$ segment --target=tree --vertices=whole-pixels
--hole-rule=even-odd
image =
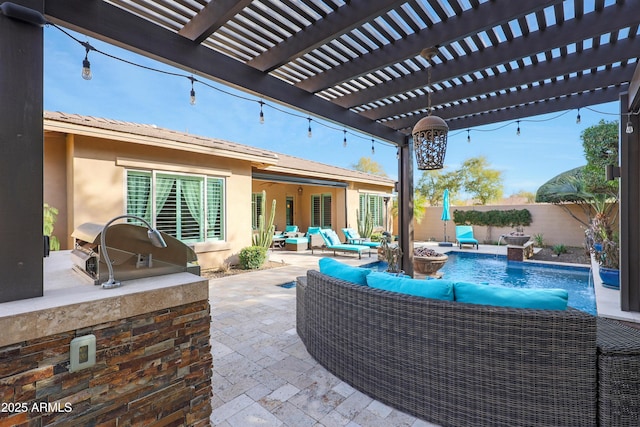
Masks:
[[[494,169],[490,169],[487,160],[483,155],[475,158],[470,158],[464,161],[459,172],[460,181],[464,190],[478,200],[481,205],[486,205],[489,201],[501,199],[503,193],[502,176],[502,172]]]
[[[351,165],[353,169],[358,171],[375,175],[384,176],[386,177],[387,175],[382,165],[368,157],[361,157],[357,163]]]
[[[420,224],[426,212],[426,207],[427,199],[417,191],[414,191],[413,204],[413,216],[416,223]],[[394,198],[390,213],[393,218],[397,218],[398,214],[398,202],[397,198]]]
[[[533,193],[528,191],[522,190],[519,191],[513,194],[509,197],[524,198],[526,199],[526,203],[534,203],[536,195]]]
[[[455,171],[444,173],[440,170],[431,170],[427,171],[424,171],[418,181],[415,190],[418,193],[428,202],[430,206],[439,206],[443,201],[444,190],[448,189],[450,193],[450,197],[453,198],[455,193],[459,192],[461,185],[460,179],[458,171]]]
[[[600,120],[599,124],[586,128],[581,134],[581,138],[585,156],[587,163],[583,171],[583,179],[586,186],[586,191],[595,194],[604,194],[617,199],[618,195],[618,180],[606,181],[605,172],[606,165],[618,165],[618,121],[607,122]]]

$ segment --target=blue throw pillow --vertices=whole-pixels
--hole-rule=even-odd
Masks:
[[[371,273],[370,269],[355,267],[345,264],[331,258],[321,258],[319,261],[320,272],[327,275],[349,282],[359,285],[367,285],[366,277]]]
[[[497,306],[519,308],[554,310],[566,310],[568,299],[568,292],[563,289],[533,289],[511,288],[491,285],[460,282],[456,282],[454,286],[455,300],[460,302],[478,304]]]
[[[326,232],[325,230],[325,234],[329,240],[332,246],[333,245],[338,245],[342,243],[339,238],[335,231],[331,230],[327,230]]]
[[[309,227],[307,233],[309,235],[315,234],[319,234],[321,229],[320,227]]]
[[[453,287],[453,282],[442,280],[425,280],[399,277],[384,273],[378,272],[373,272],[366,276],[366,281],[369,286],[374,288],[428,298],[452,301],[454,296]]]

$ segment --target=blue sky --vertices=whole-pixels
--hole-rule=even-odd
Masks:
[[[312,139],[307,136],[308,123],[307,115],[268,101],[264,108],[265,124],[259,124],[259,98],[211,81],[206,82],[235,96],[195,83],[197,105],[189,104],[190,81],[186,78],[167,75],[139,68],[94,52],[88,54],[94,79],[85,82],[80,75],[85,50],[83,46],[49,25],[45,30],[45,110],[94,116],[147,124],[209,137],[214,137],[351,169],[361,157],[369,157],[381,164],[389,177],[397,178],[396,147],[374,139],[375,154],[371,154],[371,137],[348,129],[347,148],[343,147],[343,127],[312,116]],[[585,164],[580,135],[585,128],[596,124],[602,119],[608,121],[617,120],[618,102],[580,109],[581,124],[576,124],[577,110],[527,118],[520,120],[521,135],[516,135],[517,124],[513,121],[470,129],[471,143],[467,143],[467,130],[450,132],[445,164],[447,170],[457,169],[463,161],[471,157],[485,156],[492,168],[500,170],[503,174],[505,197],[521,190],[535,192],[539,186],[559,173]],[[147,66],[181,74],[188,73],[73,32],[76,37],[111,55]],[[273,109],[270,105],[300,116],[295,116]],[[416,170],[416,180],[422,173]]]

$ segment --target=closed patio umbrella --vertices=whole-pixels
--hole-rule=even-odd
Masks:
[[[445,189],[443,195],[443,211],[441,217],[444,222],[444,244],[441,244],[441,246],[450,246],[446,243],[448,242],[447,233],[446,228],[447,230],[447,223],[451,218],[449,210],[450,210],[450,206],[449,193],[448,189]]]

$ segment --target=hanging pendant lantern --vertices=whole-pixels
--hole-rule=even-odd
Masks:
[[[449,128],[445,121],[439,117],[431,115],[431,88],[429,88],[428,97],[428,116],[423,118],[417,122],[412,131],[414,148],[417,164],[417,168],[421,170],[427,170],[442,169],[443,167],[446,150],[448,133]],[[421,56],[428,60],[432,59],[438,52],[437,48],[426,48],[421,52]],[[428,76],[428,84],[430,87],[431,75],[431,67],[429,63]]]

